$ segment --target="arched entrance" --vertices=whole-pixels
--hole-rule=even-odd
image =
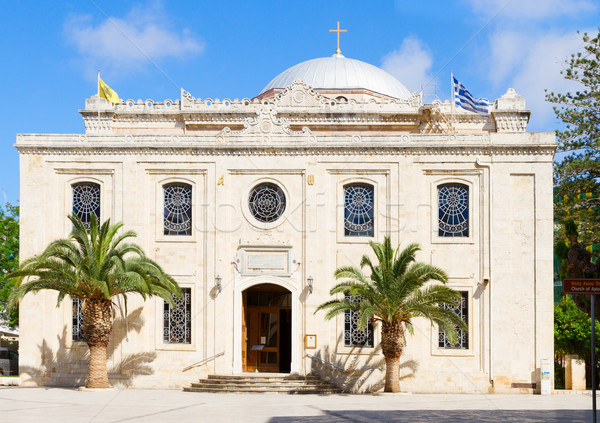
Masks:
[[[292,293],[287,289],[281,286],[269,283],[264,283],[249,287],[242,292],[242,370],[246,372],[266,372],[287,373],[291,372],[292,350]]]

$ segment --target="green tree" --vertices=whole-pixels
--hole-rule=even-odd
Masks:
[[[383,243],[369,242],[378,261],[375,265],[367,255],[363,255],[359,268],[348,266],[338,268],[335,272],[336,279],[343,280],[330,290],[330,295],[348,294],[361,301],[348,300],[345,296],[334,299],[320,305],[316,311],[327,310],[325,317],[328,321],[335,316],[348,310],[360,311],[359,327],[364,330],[369,321],[381,323],[381,345],[386,365],[385,392],[400,392],[399,365],[406,342],[406,331],[413,332],[412,322],[414,318],[421,317],[429,319],[432,324],[436,323],[443,329],[451,342],[455,343],[457,339],[457,328],[467,330],[466,325],[457,314],[445,307],[447,305],[457,306],[461,294],[445,285],[428,285],[429,281],[436,281],[446,284],[447,276],[443,270],[428,264],[416,262],[415,256],[420,247],[416,244],[411,244],[403,250],[392,248],[390,238],[386,237]],[[370,269],[371,274],[368,278],[361,270],[365,266]]]
[[[0,319],[6,322],[9,326],[13,327],[18,325],[18,309],[8,309],[7,302],[11,292],[12,292],[14,283],[5,276],[18,267],[19,259],[19,207],[6,203],[5,208],[0,207]]]
[[[589,315],[579,309],[575,303],[570,297],[567,297],[559,303],[554,305],[554,330],[555,352],[561,355],[572,354],[577,354],[580,358],[585,360],[586,366],[586,374],[589,384],[591,384],[591,319]],[[600,322],[596,319],[596,339],[600,339]],[[596,356],[600,358],[600,348],[596,346]]]
[[[600,114],[600,32],[596,35],[583,34],[583,48],[565,61],[567,68],[561,72],[565,79],[575,82],[580,88],[574,93],[547,93],[546,100],[556,104],[554,108],[556,115],[565,125],[565,129],[556,131],[558,142],[558,152],[567,153],[562,159],[554,163],[555,209],[555,222],[562,222],[571,217],[578,225],[581,245],[589,246],[600,242]]]
[[[58,291],[57,307],[65,297],[78,298],[82,301],[83,317],[83,329],[90,352],[88,377],[86,386],[90,388],[108,388],[108,377],[106,363],[106,352],[112,327],[111,319],[115,305],[112,298],[122,296],[126,307],[128,294],[138,294],[144,299],[153,296],[158,296],[173,305],[172,293],[180,295],[181,291],[175,280],[164,272],[159,265],[147,257],[138,245],[123,241],[136,236],[134,232],[128,231],[118,235],[123,223],[112,225],[108,219],[99,228],[96,217],[92,215],[89,232],[77,216],[69,216],[74,228],[68,239],[62,239],[51,242],[42,254],[25,260],[18,269],[7,276],[15,280],[15,288],[9,299],[9,306],[14,306],[28,293],[48,289]]]

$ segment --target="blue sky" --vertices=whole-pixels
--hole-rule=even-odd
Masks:
[[[395,76],[412,91],[419,91],[422,84],[436,84],[425,89],[443,100],[450,98],[450,70],[477,96],[496,99],[512,86],[525,97],[532,112],[530,131],[553,131],[558,126],[550,105],[544,103],[544,89],[563,91],[573,88],[559,74],[568,55],[581,47],[581,38],[575,31],[595,32],[600,24],[600,3],[592,0],[534,0],[338,1],[334,0],[274,1],[111,1],[95,0],[51,1],[2,1],[0,20],[2,47],[2,101],[0,105],[0,188],[9,202],[16,203],[19,197],[18,155],[14,146],[16,133],[84,133],[83,121],[78,113],[87,98],[96,93],[96,73],[101,68],[103,79],[124,99],[178,99],[180,86],[198,98],[252,98],[276,75],[299,62],[333,54],[336,46],[335,34],[328,33],[338,22],[349,32],[340,36],[343,55],[382,67]]]

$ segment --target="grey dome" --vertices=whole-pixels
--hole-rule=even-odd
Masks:
[[[262,91],[259,95],[273,89],[283,89],[291,85],[293,81],[299,78],[316,90],[335,90],[364,89],[393,98],[408,99],[411,95],[407,88],[391,75],[385,71],[375,66],[358,60],[346,58],[340,54],[334,54],[334,56],[309,60],[296,65],[286,70],[273,79]]]

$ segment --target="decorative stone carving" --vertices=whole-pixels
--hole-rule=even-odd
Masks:
[[[301,79],[297,78],[292,84],[280,93],[273,99],[273,103],[279,107],[303,107],[307,108],[320,107],[324,107],[327,101],[328,100],[315,91],[310,87]]]

